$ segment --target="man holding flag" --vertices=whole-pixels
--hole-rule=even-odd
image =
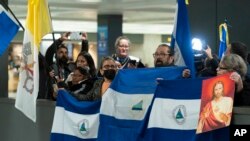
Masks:
[[[36,101],[38,93],[39,85],[39,79],[38,58],[38,54],[41,40],[43,36],[52,31],[52,27],[51,20],[49,15],[48,4],[46,0],[28,0],[28,10],[27,14],[25,30],[23,44],[23,52],[20,76],[20,80],[18,85],[17,94],[15,105],[15,107],[24,113],[30,119],[35,122],[36,120]]]
[[[174,52],[175,54],[173,47],[172,49],[169,45],[165,44],[160,44],[156,50],[156,51],[153,55],[154,59],[154,63],[155,67],[173,67],[175,66],[174,61]],[[182,77],[186,78],[190,77],[190,70],[188,69],[184,69],[182,73]]]

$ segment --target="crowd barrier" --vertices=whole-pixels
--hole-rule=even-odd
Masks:
[[[14,107],[15,101],[14,99],[2,98],[0,98],[0,140],[3,141],[49,141],[50,139],[50,133],[52,125],[55,107],[55,102],[41,99],[37,100],[37,122],[35,123],[33,122],[25,116],[18,110]],[[250,107],[234,107],[233,114],[233,118],[232,123],[235,125],[250,125]]]

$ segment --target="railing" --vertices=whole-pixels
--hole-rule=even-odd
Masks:
[[[50,133],[52,125],[54,113],[55,106],[55,102],[54,101],[42,100],[37,100],[37,122],[35,123],[30,120],[27,118],[19,111],[14,107],[15,101],[14,99],[2,98],[0,98],[0,140],[3,141],[49,141],[50,139]],[[236,125],[250,125],[250,107],[234,107],[233,114],[233,118],[232,123]]]

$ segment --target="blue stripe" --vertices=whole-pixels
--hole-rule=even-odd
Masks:
[[[195,130],[173,130],[169,129],[155,128],[151,128],[146,131],[145,141],[166,141],[164,140],[171,141],[194,141],[195,137]]]
[[[52,141],[95,141],[98,139],[94,138],[96,139],[87,139],[77,138],[79,137],[69,135],[56,133],[52,133],[50,139]]]
[[[230,127],[224,127],[226,128],[222,128],[211,131],[196,135],[196,137],[195,141],[229,141],[230,139]]]
[[[219,58],[221,59],[223,55],[224,52],[226,51],[227,45],[226,37],[227,33],[223,25],[222,27],[222,38],[220,39],[219,54]]]
[[[144,141],[184,141],[229,141],[229,128],[227,127],[225,128],[223,128],[208,132],[200,134],[195,134],[196,130],[174,130],[170,129],[152,128],[148,129],[144,138],[145,139]]]
[[[199,99],[201,98],[201,94],[202,82],[203,79],[199,78],[200,79],[191,79],[173,80],[165,80],[159,81],[159,84],[156,90],[155,97],[159,98],[163,98],[180,99],[186,99],[184,100],[193,99]]]
[[[113,117],[104,115],[100,115],[100,124],[98,134],[98,141],[135,141],[139,138],[141,133],[145,129],[145,120],[138,121],[132,120],[123,120],[117,119]]]
[[[0,34],[1,32],[0,37],[0,56],[4,53],[7,48],[9,44],[16,34],[18,32],[19,26],[13,21],[12,20],[3,10],[0,14]]]
[[[68,111],[80,114],[85,114],[83,115],[90,114],[95,114],[99,113],[100,109],[101,101],[95,101],[91,102],[85,101],[79,101],[68,93],[68,92],[63,90],[59,90],[58,93],[57,102],[56,106],[63,107]]]
[[[162,78],[167,80],[171,80],[175,79],[182,78],[182,71],[183,71],[185,67],[164,67],[162,68],[155,68],[135,69],[128,69],[120,70],[111,85],[111,88],[116,91],[127,94],[151,94],[155,92],[156,87],[157,83],[156,79],[158,78]]]

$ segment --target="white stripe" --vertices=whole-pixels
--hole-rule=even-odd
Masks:
[[[93,138],[97,138],[98,131],[99,125],[99,113],[97,114],[87,115],[83,115],[67,111],[62,107],[56,107],[55,112],[52,130],[51,132],[54,133],[58,133],[70,135],[75,136],[79,138],[86,139]],[[86,126],[88,131],[88,133],[81,133],[79,127],[81,122],[84,121],[88,121],[88,126]]]
[[[186,66],[186,65],[181,52],[177,42],[176,41],[175,39],[174,53],[175,51],[174,60],[175,65],[180,66]]]
[[[173,33],[172,33],[174,37],[175,39],[176,37],[176,30],[177,26],[178,12],[178,2],[177,2],[175,15],[174,24]]]
[[[184,100],[168,99],[156,98],[154,102],[150,116],[148,127],[149,128],[158,128],[173,129],[188,130],[192,129],[196,129],[198,121],[199,114],[200,108],[200,99],[192,100]],[[181,105],[184,105],[185,109],[186,109],[185,112],[182,111],[183,116],[185,116],[184,121],[178,123],[175,117],[176,116],[176,112],[179,108],[176,107],[181,107]],[[185,114],[184,114],[186,111],[186,117]]]
[[[179,5],[177,1],[175,16],[175,19],[173,33],[172,33],[175,40],[174,47],[174,53],[175,51],[174,60],[174,64],[178,66],[186,66],[186,65],[181,52],[178,44],[176,40],[176,32],[177,28],[178,16],[178,10],[179,6],[177,5]]]
[[[102,102],[100,112],[102,114],[114,117],[118,119],[138,120],[140,120],[144,119],[144,118],[149,106],[151,103],[153,97],[153,93],[151,94],[126,94],[118,92],[110,88],[106,91],[106,92],[102,98]],[[132,110],[132,107],[136,104],[140,102],[141,101],[143,101],[142,108],[142,110]]]

